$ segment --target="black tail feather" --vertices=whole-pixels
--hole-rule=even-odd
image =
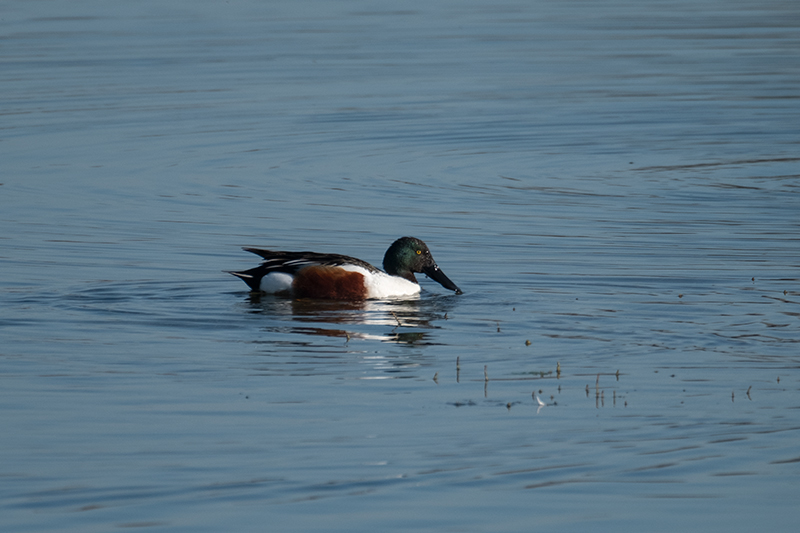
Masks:
[[[250,287],[251,291],[258,292],[260,291],[260,283],[263,276],[263,268],[259,266],[248,270],[239,272],[227,271],[229,273],[241,279]]]

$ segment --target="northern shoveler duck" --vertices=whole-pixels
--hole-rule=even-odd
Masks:
[[[356,300],[410,296],[420,292],[420,287],[413,273],[423,273],[458,295],[463,293],[443,272],[436,264],[426,244],[417,238],[403,236],[390,246],[383,259],[384,272],[362,260],[344,255],[309,252],[297,252],[277,251],[252,248],[242,248],[262,257],[264,261],[261,265],[245,271],[229,273],[242,279],[254,292],[271,293],[285,293],[297,297],[345,300]]]

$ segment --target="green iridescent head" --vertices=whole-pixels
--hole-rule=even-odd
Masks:
[[[447,289],[452,290],[457,294],[462,294],[461,290],[450,280],[436,264],[426,244],[419,239],[412,237],[402,237],[394,242],[387,251],[383,260],[384,270],[391,275],[395,275],[416,283],[415,273],[423,273],[440,284]]]

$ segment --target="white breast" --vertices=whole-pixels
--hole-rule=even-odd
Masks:
[[[382,272],[371,272],[361,267],[353,265],[346,265],[341,268],[349,271],[358,272],[364,275],[368,298],[377,299],[403,297],[418,295],[421,287],[417,284],[396,276],[391,276]]]

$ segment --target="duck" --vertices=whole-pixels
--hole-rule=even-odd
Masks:
[[[360,300],[411,297],[420,293],[421,289],[414,273],[423,273],[447,289],[459,295],[464,292],[445,275],[435,262],[427,245],[420,239],[413,237],[400,237],[388,248],[383,259],[383,271],[367,262],[350,256],[306,251],[296,252],[244,247],[245,251],[258,255],[264,260],[259,266],[243,271],[228,271],[233,275],[243,280],[253,293],[270,294],[284,294],[296,298],[306,298],[355,301]]]

